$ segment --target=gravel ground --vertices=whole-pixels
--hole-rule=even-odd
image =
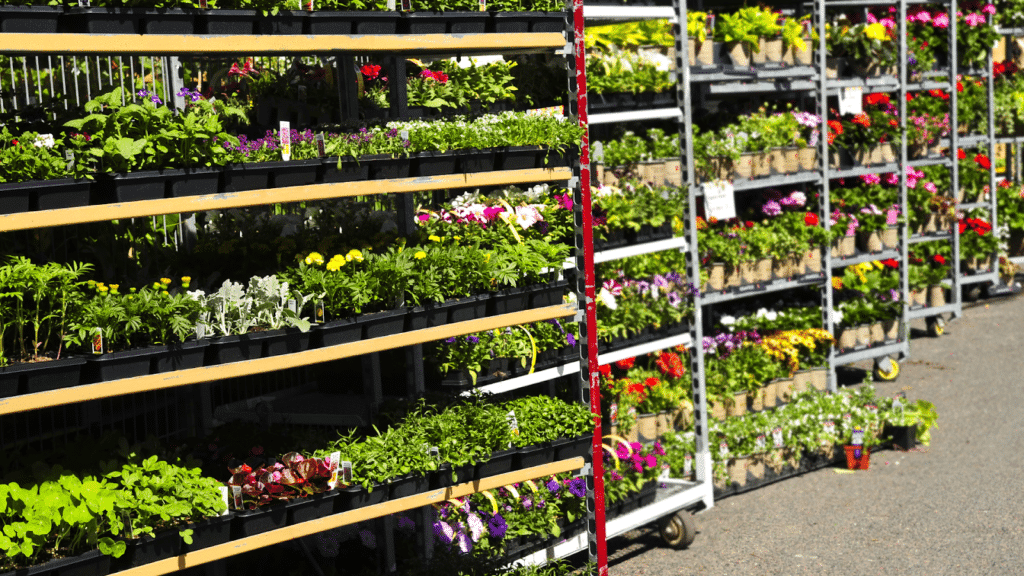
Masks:
[[[1024,468],[1024,335],[1024,298],[991,301],[966,310],[963,318],[948,323],[946,335],[935,340],[917,333],[898,382],[878,384],[879,393],[892,394],[905,389],[909,398],[933,401],[939,414],[939,429],[933,430],[931,446],[910,452],[883,451],[872,455],[870,469],[847,475],[827,468],[720,501],[715,507],[697,515],[698,537],[689,550],[677,551],[662,546],[655,532],[637,533],[609,541],[610,573],[614,576],[651,575],[874,575],[1024,575],[1024,483],[1021,473]]]

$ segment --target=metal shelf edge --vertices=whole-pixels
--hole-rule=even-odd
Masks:
[[[634,346],[621,350],[599,354],[598,361],[599,365],[604,365],[624,359],[681,345],[688,346],[691,342],[691,337],[689,333],[681,334]]]
[[[614,519],[606,523],[606,533],[608,538],[620,535],[684,508],[701,501],[710,492],[714,490],[710,481],[693,485],[674,495]]]
[[[909,349],[908,341],[903,341],[881,346],[872,347],[862,350],[850,352],[843,354],[837,354],[834,359],[834,365],[838,366],[898,353],[905,355]]]
[[[563,365],[554,367],[530,374],[483,386],[461,393],[460,396],[470,396],[477,392],[485,393],[498,394],[511,391],[528,386],[545,382],[560,377],[580,372],[580,362],[572,362]]]
[[[673,238],[640,244],[632,246],[601,251],[594,254],[594,260],[595,264],[618,260],[630,257],[674,249],[679,249],[684,250],[687,246],[687,242],[685,236],[680,236]]]

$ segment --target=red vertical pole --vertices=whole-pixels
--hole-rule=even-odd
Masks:
[[[596,325],[596,280],[593,255],[592,208],[591,204],[588,118],[587,107],[585,29],[583,9],[583,0],[573,0],[573,37],[578,123],[584,130],[580,147],[580,208],[582,212],[582,239],[583,261],[587,355],[586,372],[589,384],[590,406],[595,418],[595,425],[592,449],[593,455],[592,465],[594,500],[593,518],[596,524],[593,531],[594,539],[590,543],[590,556],[596,562],[599,576],[604,576],[608,574],[603,475],[603,458],[599,374],[597,370],[598,362],[598,345]]]

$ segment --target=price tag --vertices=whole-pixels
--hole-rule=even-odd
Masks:
[[[783,435],[781,427],[777,427],[772,430],[773,441],[775,448],[781,448],[783,445]]]
[[[756,437],[755,446],[757,450],[764,450],[766,446],[765,434],[761,434]]]
[[[863,445],[864,435],[864,431],[860,429],[853,429],[852,437],[851,444],[860,446]]]
[[[612,403],[609,408],[611,424],[614,425],[617,423],[618,408],[617,403]]]
[[[341,477],[343,481],[347,484],[352,482],[352,461],[342,461],[341,464]]]
[[[289,161],[291,153],[290,124],[288,121],[281,121],[279,127],[279,135],[282,159],[284,161]]]
[[[713,217],[719,220],[726,220],[736,217],[736,212],[734,190],[732,183],[727,181],[717,181],[703,184],[703,188],[705,200],[705,210],[708,217]]]
[[[91,350],[93,354],[99,355],[104,353],[104,349],[103,334],[101,328],[95,328],[91,340]]]
[[[70,172],[74,170],[75,158],[74,152],[70,150],[66,150],[64,155],[66,163],[66,171]]]
[[[323,299],[316,301],[315,309],[315,313],[316,321],[323,323],[325,316],[325,307]]]
[[[841,88],[839,98],[839,108],[840,114],[861,114],[863,111],[863,87],[847,87]]]
[[[231,491],[235,510],[242,510],[243,508],[242,491],[241,486],[231,485]]]
[[[315,144],[317,149],[318,157],[322,158],[326,156],[324,135],[321,133],[319,133],[314,136]]]
[[[328,458],[328,466],[331,470],[331,476],[328,483],[329,489],[334,489],[337,485],[339,475],[340,451],[335,451],[330,454]]]
[[[692,459],[692,455],[686,454],[684,458],[684,475],[691,475],[693,467]]]
[[[228,486],[221,486],[220,489],[222,497],[222,500],[225,506],[225,510],[221,514],[221,516],[227,515],[230,509],[229,494],[229,490]]]

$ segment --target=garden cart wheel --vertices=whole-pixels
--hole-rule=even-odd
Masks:
[[[938,337],[944,334],[944,330],[945,322],[942,317],[938,317],[928,318],[927,323],[927,328],[928,334],[932,337]]]
[[[898,378],[900,371],[900,367],[898,362],[888,357],[876,360],[873,372],[876,381],[893,381]]]
[[[982,286],[974,285],[975,286],[966,287],[964,288],[963,299],[966,302],[974,302],[978,301],[987,290],[983,290]]]
[[[693,542],[696,536],[696,527],[691,514],[685,511],[681,511],[669,516],[667,516],[659,520],[659,532],[664,542],[669,546],[676,549],[685,549]]]

